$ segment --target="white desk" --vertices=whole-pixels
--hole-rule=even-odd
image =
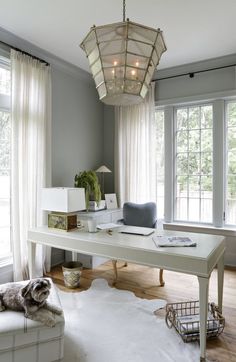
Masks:
[[[111,236],[104,231],[96,233],[90,233],[83,231],[74,231],[66,232],[54,229],[50,229],[46,226],[38,228],[35,228],[28,231],[29,270],[30,274],[30,278],[35,277],[34,267],[35,263],[35,251],[37,243],[48,246],[91,255],[95,255],[107,257],[113,259],[119,259],[136,263],[165,269],[194,275],[198,276],[199,286],[200,320],[200,361],[205,361],[206,345],[206,329],[208,296],[209,278],[214,267],[218,265],[218,304],[220,311],[222,311],[223,289],[224,263],[225,242],[224,237],[220,236],[205,234],[198,234],[179,232],[155,230],[155,233],[166,235],[185,235],[197,242],[197,247],[173,248],[157,248],[152,239],[153,234],[149,236],[142,236],[121,234],[115,228]]]
[[[118,208],[116,209],[108,209],[100,210],[95,212],[93,211],[89,212],[85,211],[79,212],[77,214],[78,220],[80,220],[84,226],[86,231],[88,230],[87,224],[88,220],[95,220],[97,224],[108,223],[117,223],[117,221],[123,218],[123,208]],[[94,268],[109,260],[101,256],[93,255],[78,254],[74,252],[72,254],[72,260],[77,262],[77,260],[81,261],[86,268]],[[66,252],[66,259],[67,261],[71,260],[71,256],[69,252]]]

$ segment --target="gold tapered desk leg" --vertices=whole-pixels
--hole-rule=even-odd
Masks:
[[[159,274],[159,279],[160,285],[162,288],[165,284],[165,282],[163,278],[163,269],[160,269]]]
[[[118,277],[117,270],[117,260],[112,260],[113,270],[114,270],[115,278],[114,282],[116,282]]]

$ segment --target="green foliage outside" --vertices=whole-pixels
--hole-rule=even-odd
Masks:
[[[176,171],[177,175],[178,191],[181,193],[193,192],[197,193],[202,192],[202,197],[208,193],[208,197],[211,197],[212,189],[212,152],[213,142],[212,119],[212,106],[202,106],[200,107],[179,108],[177,111],[177,128],[176,132],[177,154]]]
[[[0,111],[0,176],[7,175],[9,175],[10,165],[10,142],[11,134],[10,119],[10,115],[8,112],[4,112]]]
[[[231,102],[233,103],[228,103],[228,107],[227,111],[228,117],[227,124],[228,122],[227,135],[228,143],[227,147],[228,153],[228,162],[227,169],[228,167],[227,174],[228,172],[227,193],[227,198],[236,200],[236,102]]]

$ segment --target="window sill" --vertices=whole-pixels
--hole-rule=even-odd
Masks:
[[[194,224],[190,224],[178,223],[174,222],[176,223],[163,223],[163,227],[165,230],[186,231],[200,233],[205,233],[210,234],[227,236],[231,237],[235,237],[236,235],[236,228],[230,227],[224,227],[220,228],[212,226],[200,224],[198,225]]]
[[[13,260],[12,256],[8,256],[6,257],[0,258],[0,268],[1,268],[13,265]]]

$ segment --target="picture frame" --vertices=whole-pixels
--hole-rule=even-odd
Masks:
[[[118,207],[117,202],[117,198],[115,193],[111,194],[105,194],[105,200],[107,209],[117,209]]]

